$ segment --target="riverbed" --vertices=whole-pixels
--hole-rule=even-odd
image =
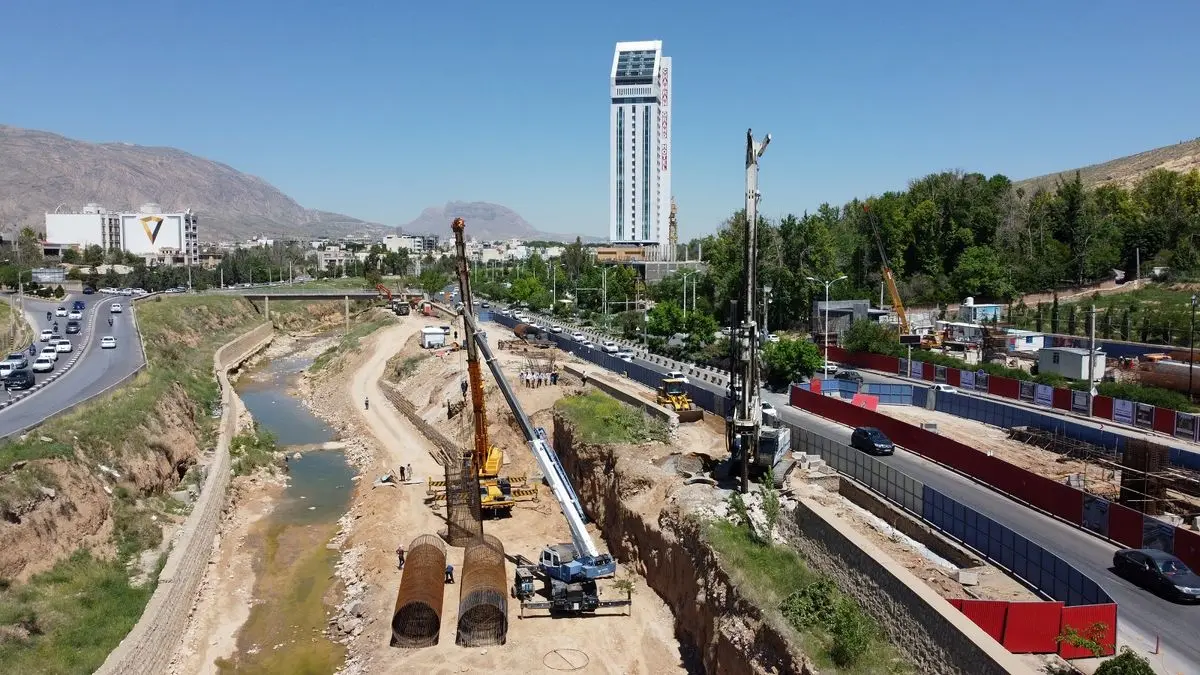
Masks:
[[[245,547],[252,557],[255,576],[252,610],[237,635],[235,654],[216,663],[221,673],[276,675],[291,674],[325,675],[334,672],[345,660],[345,648],[324,635],[338,592],[333,569],[339,553],[325,546],[338,530],[337,520],[348,510],[352,496],[354,471],[340,450],[313,450],[313,446],[335,440],[333,431],[305,408],[293,394],[295,381],[312,362],[308,341],[299,340],[289,352],[251,367],[239,380],[235,387],[259,428],[271,432],[287,458],[287,483],[270,514],[255,524],[245,539]]]

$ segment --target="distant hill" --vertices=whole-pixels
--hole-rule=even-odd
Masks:
[[[264,180],[219,163],[172,148],[140,146],[126,143],[92,143],[70,139],[56,134],[0,125],[0,230],[7,231],[26,226],[44,229],[44,215],[64,203],[67,210],[76,210],[92,201],[112,210],[134,210],[143,203],[154,202],[169,210],[193,209],[200,217],[199,235],[202,241],[242,240],[254,235],[307,237],[361,235],[375,236],[391,230],[385,226],[339,214],[305,208]]]
[[[461,217],[465,219],[467,239],[474,238],[481,241],[489,241],[516,238],[524,240],[539,240],[573,242],[578,235],[538,231],[514,211],[504,206],[487,202],[469,202],[451,201],[442,206],[425,208],[416,219],[397,228],[403,234],[436,234],[444,239],[451,237],[450,224],[454,218]],[[582,236],[584,243],[601,240],[595,237]]]
[[[1151,171],[1158,168],[1181,172],[1200,169],[1200,138],[1179,143],[1085,167],[1079,169],[1082,182],[1089,187],[1110,183],[1129,186]],[[1015,182],[1015,187],[1024,188],[1027,193],[1032,193],[1038,188],[1053,189],[1058,176],[1073,177],[1075,169],[1064,171]]]

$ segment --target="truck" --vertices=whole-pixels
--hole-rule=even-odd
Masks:
[[[546,333],[541,329],[526,323],[518,323],[513,330],[514,334],[528,345],[543,348],[549,348],[555,346],[554,342],[546,338]]]

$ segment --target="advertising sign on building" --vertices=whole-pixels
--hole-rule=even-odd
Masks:
[[[989,391],[989,382],[990,374],[983,370],[975,372],[975,389],[979,391]]]
[[[943,383],[947,381],[947,368],[944,366],[935,366],[935,382]]]
[[[1134,406],[1132,401],[1120,399],[1113,399],[1113,413],[1112,420],[1118,423],[1128,425],[1133,425],[1134,421]]]
[[[1038,384],[1035,387],[1035,404],[1048,407],[1052,407],[1053,393],[1053,388],[1048,385]]]
[[[920,379],[923,375],[923,363],[919,361],[910,361],[910,370],[909,375],[910,377]]]
[[[668,171],[670,138],[670,65],[664,63],[660,70],[660,93],[659,116],[658,144],[659,154],[659,171]]]
[[[51,268],[35,268],[31,270],[32,281],[41,284],[61,283],[65,281],[66,269],[59,267],[53,267]]]
[[[1081,391],[1072,391],[1072,400],[1071,404],[1073,412],[1084,414],[1088,413],[1088,393]]]
[[[1035,394],[1035,383],[1028,381],[1020,381],[1020,386],[1019,399],[1033,403]]]
[[[971,371],[964,371],[966,370],[960,372],[960,387],[964,389],[975,389],[975,373]]]
[[[1195,440],[1196,436],[1196,429],[1195,416],[1191,414],[1176,411],[1175,430],[1174,436],[1191,440]]]
[[[184,228],[181,214],[156,214],[138,213],[136,214],[121,214],[120,218],[121,234],[126,250],[134,254],[157,254],[163,249],[183,250],[184,246]]]
[[[1153,427],[1154,406],[1147,404],[1135,403],[1135,425],[1140,427],[1149,428]]]

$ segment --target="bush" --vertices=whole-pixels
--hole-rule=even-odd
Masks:
[[[877,631],[874,623],[861,609],[853,599],[843,597],[838,604],[832,630],[833,642],[830,652],[831,657],[838,666],[848,666],[857,663],[870,649]]]
[[[828,577],[822,577],[789,595],[780,606],[781,611],[788,622],[798,629],[820,626],[832,626],[837,615],[839,593],[834,583]]]
[[[1118,655],[1106,661],[1095,671],[1095,675],[1154,675],[1154,671],[1149,662],[1128,647],[1122,647]]]

